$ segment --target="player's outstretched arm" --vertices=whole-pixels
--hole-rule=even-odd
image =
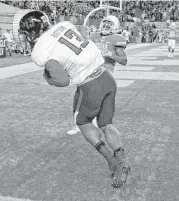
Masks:
[[[113,55],[113,59],[117,62],[122,65],[126,65],[127,63],[127,58],[126,54],[124,50],[124,47],[115,47],[115,53],[117,53]]]
[[[49,60],[45,66],[44,73],[43,75],[45,79],[48,83],[48,84],[53,85],[57,87],[64,87],[69,85],[70,84],[70,80],[68,75],[61,65],[56,61],[54,60],[50,60],[50,62]]]

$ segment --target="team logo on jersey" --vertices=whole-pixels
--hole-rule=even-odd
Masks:
[[[108,45],[109,43],[110,45],[110,43],[103,40],[100,41],[99,40],[96,44],[97,46],[101,51],[103,56],[106,55],[108,55],[110,51],[108,50],[110,49]]]
[[[102,51],[106,51],[107,48],[108,50],[108,45],[105,43],[96,43],[97,47]]]
[[[103,56],[104,56],[107,55],[105,56],[109,55],[110,51],[109,50],[108,44],[106,43],[98,43],[96,44],[99,49],[100,49]]]

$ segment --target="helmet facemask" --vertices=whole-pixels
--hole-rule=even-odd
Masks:
[[[104,20],[102,23],[101,27],[101,31],[102,35],[108,35],[112,33],[113,33],[113,29],[114,23],[112,21]]]

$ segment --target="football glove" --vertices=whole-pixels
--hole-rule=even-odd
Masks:
[[[46,69],[44,69],[44,77],[49,79],[50,78],[51,78],[49,71]]]

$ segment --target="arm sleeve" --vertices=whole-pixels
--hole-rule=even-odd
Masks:
[[[127,44],[125,43],[127,42],[116,42],[114,46],[117,47],[124,47],[125,48]]]
[[[70,84],[70,80],[68,75],[60,63],[54,60],[50,60],[50,62],[49,60],[45,66],[46,72],[48,72],[48,77],[44,71],[44,77],[49,84],[52,85],[59,87],[64,87],[69,85]]]
[[[121,47],[116,47],[115,50],[116,55],[115,60],[116,61],[120,64],[125,65],[127,64],[127,57],[123,48]]]

